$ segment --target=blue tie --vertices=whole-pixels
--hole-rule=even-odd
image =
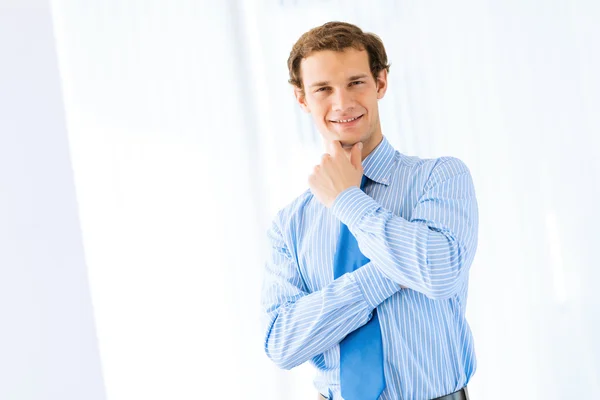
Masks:
[[[347,335],[340,343],[340,381],[342,397],[346,400],[377,400],[385,387],[385,382],[383,366],[383,351],[380,326],[375,308],[371,321]],[[346,225],[342,223],[336,253],[334,259],[334,278],[338,278],[346,273],[354,271],[370,261],[367,257],[362,254],[355,238],[350,232]],[[360,188],[364,190],[367,179],[363,174]]]

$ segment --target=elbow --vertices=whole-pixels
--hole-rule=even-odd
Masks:
[[[285,370],[289,370],[300,364],[297,356],[292,350],[293,346],[285,340],[285,336],[273,328],[277,319],[276,317],[272,322],[266,333],[264,343],[264,350],[268,358],[279,368]]]
[[[296,366],[296,365],[291,362],[290,360],[286,360],[285,358],[277,358],[269,356],[270,359],[274,362],[277,367],[283,370],[290,370]]]
[[[444,265],[438,265],[432,270],[444,271],[435,279],[431,279],[427,288],[427,297],[436,300],[446,300],[451,298],[458,294],[464,285],[465,281],[465,274],[468,274],[469,268],[472,260],[468,255],[469,253],[463,248],[456,246],[457,249],[455,257],[451,257],[448,264]]]
[[[463,285],[462,271],[459,270],[458,272],[454,273],[450,277],[446,277],[445,279],[434,282],[430,282],[430,285],[427,286],[423,292],[427,297],[433,300],[445,300],[450,299],[457,295],[461,289]]]
[[[265,352],[268,358],[279,368],[285,370],[290,370],[296,366],[297,364],[294,359],[294,358],[282,351],[282,347],[270,345],[268,339],[265,343]]]

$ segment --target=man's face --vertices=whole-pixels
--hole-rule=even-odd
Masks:
[[[370,70],[367,51],[349,48],[341,52],[327,50],[314,52],[302,61],[300,70],[304,89],[304,93],[297,88],[295,94],[298,101],[304,110],[311,113],[318,129],[326,141],[340,140],[344,147],[348,147],[360,141],[364,144],[365,148],[374,147],[379,143],[382,134],[378,114],[378,100],[384,96],[387,86],[387,71],[382,70],[376,82]]]

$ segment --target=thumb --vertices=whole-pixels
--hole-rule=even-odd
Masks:
[[[350,161],[353,166],[357,169],[362,170],[362,153],[363,143],[361,142],[357,142],[352,148],[350,157]]]

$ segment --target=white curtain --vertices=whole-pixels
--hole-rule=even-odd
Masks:
[[[594,250],[599,246],[600,118],[600,54],[598,50],[600,7],[596,1],[543,2],[532,0],[493,2],[469,1],[210,1],[120,1],[88,2],[52,0],[54,25],[76,187],[107,399],[303,399],[315,397],[311,369],[306,365],[290,372],[277,370],[263,353],[259,309],[261,274],[267,248],[265,231],[274,213],[307,188],[306,179],[323,148],[311,121],[294,102],[287,80],[286,60],[293,43],[304,31],[329,20],[348,20],[382,37],[391,62],[390,87],[381,105],[383,133],[402,153],[424,157],[451,155],[463,159],[472,171],[480,208],[480,243],[471,274],[468,316],[475,338],[479,367],[469,388],[473,398],[491,400],[504,398],[555,399],[600,397],[600,301],[593,290],[600,277]]]

